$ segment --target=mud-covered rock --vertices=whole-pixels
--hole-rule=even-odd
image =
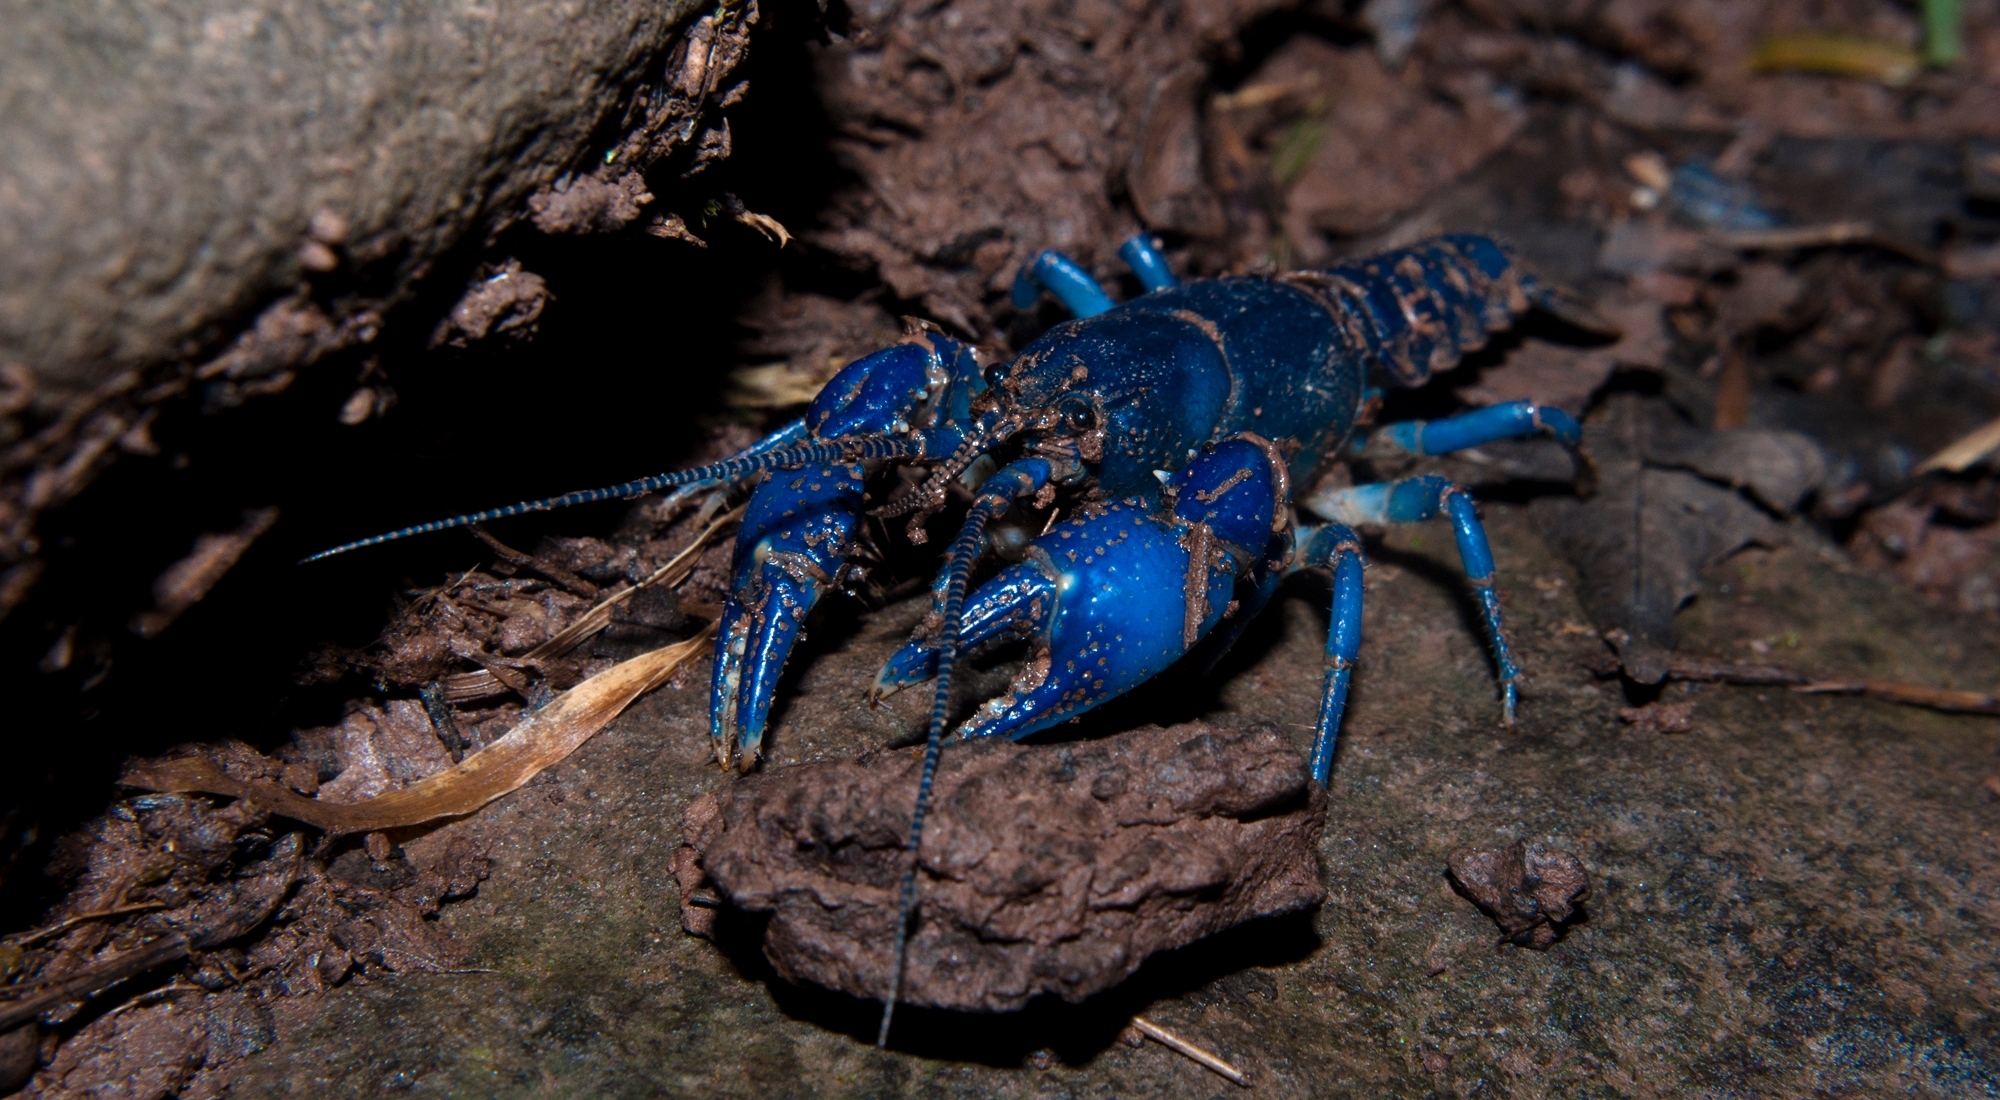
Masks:
[[[1582,903],[1590,897],[1589,875],[1573,854],[1519,841],[1499,850],[1456,849],[1449,854],[1447,862],[1452,884],[1496,921],[1502,932],[1502,941],[1545,951],[1560,939],[1565,925],[1580,915]]]
[[[1046,992],[1074,1002],[1119,983],[1154,952],[1176,948],[1250,919],[1315,907],[1324,897],[1315,854],[1324,822],[1324,792],[1307,780],[1300,756],[1275,728],[1225,730],[1194,723],[1134,730],[1104,742],[1024,747],[1001,741],[951,747],[942,760],[921,852],[920,907],[911,935],[901,997],[909,1003],[964,1010],[1009,1011]],[[772,912],[764,950],[781,975],[866,997],[886,995],[905,846],[921,759],[897,752],[777,771],[743,784],[718,803],[698,803],[688,811],[690,838],[708,875],[740,909]]]

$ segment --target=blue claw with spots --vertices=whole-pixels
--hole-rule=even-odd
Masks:
[[[959,737],[1024,737],[1072,718],[1145,682],[1194,649],[1236,608],[1240,590],[1257,588],[1289,545],[1289,513],[1280,497],[1281,458],[1264,442],[1253,437],[1227,439],[1167,479],[1158,505],[1129,501],[1082,509],[1031,542],[1024,560],[1002,571],[973,593],[965,605],[955,643],[961,653],[1012,640],[1027,640],[1032,651],[1006,694],[986,702],[958,730]],[[877,679],[876,692],[885,695],[931,678],[942,642],[920,630],[918,637],[888,660]]]
[[[824,462],[769,470],[748,501],[735,544],[730,592],[721,614],[711,684],[711,738],[717,761],[749,769],[761,755],[763,738],[778,679],[815,603],[831,588],[840,586],[865,504],[872,463],[866,460]],[[972,350],[938,333],[920,331],[905,342],[850,363],[820,391],[798,428],[810,439],[907,438],[923,453],[962,447],[968,424],[977,424],[969,406],[986,387]]]

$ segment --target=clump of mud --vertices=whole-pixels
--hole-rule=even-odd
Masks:
[[[1018,1009],[1041,993],[1076,1002],[1119,983],[1155,953],[1176,948],[1249,920],[1311,908],[1324,900],[1317,850],[1325,819],[1324,790],[1307,780],[1302,760],[1281,732],[1270,728],[1228,730],[1190,723],[1133,730],[1105,742],[1025,746],[999,740],[954,747],[941,762],[919,862],[920,907],[911,932],[901,997],[921,1006],[988,1012]],[[910,817],[922,763],[905,752],[869,755],[773,771],[689,807],[688,834],[701,866],[732,905],[771,914],[763,949],[781,976],[867,998],[886,997]]]

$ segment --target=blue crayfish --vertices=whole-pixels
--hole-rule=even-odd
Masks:
[[[1501,245],[1480,236],[1449,236],[1325,270],[1179,283],[1150,238],[1141,234],[1119,250],[1148,293],[1116,305],[1073,259],[1045,250],[1019,272],[1013,300],[1027,310],[1048,290],[1077,316],[1047,331],[1010,362],[982,366],[972,348],[928,326],[843,368],[819,393],[804,416],[729,459],[709,466],[415,526],[340,547],[325,554],[489,519],[675,488],[677,497],[755,486],[736,541],[731,591],[719,621],[711,688],[711,735],[720,762],[757,760],[777,680],[810,610],[827,591],[852,583],[862,515],[908,516],[912,543],[960,488],[971,500],[936,583],[933,612],[876,678],[875,697],[935,680],[927,749],[909,846],[914,853],[949,711],[953,661],[968,651],[1024,639],[1030,652],[1007,692],[982,704],[956,730],[957,737],[1026,736],[1072,718],[1149,680],[1199,647],[1211,661],[1225,651],[1289,573],[1330,572],[1333,595],[1325,680],[1309,768],[1315,781],[1327,780],[1360,639],[1363,551],[1353,526],[1450,518],[1497,666],[1506,722],[1514,718],[1518,675],[1493,582],[1494,562],[1473,502],[1463,488],[1433,474],[1294,497],[1324,457],[1347,445],[1379,397],[1372,380],[1419,386],[1533,307],[1587,323],[1588,311],[1522,268]],[[1380,431],[1410,454],[1440,454],[1500,439],[1546,434],[1574,447],[1580,428],[1566,412],[1518,402],[1441,420],[1391,423]],[[908,875],[887,1010],[893,1010],[915,887]],[[1013,561],[968,595],[973,568],[990,551]],[[927,467],[894,491],[896,467]],[[1296,523],[1295,506],[1324,523]]]

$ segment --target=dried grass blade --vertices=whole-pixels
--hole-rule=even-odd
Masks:
[[[1995,419],[1952,443],[1927,459],[1916,468],[1915,473],[1921,474],[1941,469],[1956,473],[1962,472],[2000,449],[2000,419]]]
[[[1194,1061],[1239,1086],[1249,1087],[1250,1081],[1240,1069],[1216,1055],[1143,1017],[1134,1016],[1131,1021],[1132,1026],[1148,1037]]]
[[[1808,33],[1771,37],[1759,42],[1750,62],[1752,72],[1765,73],[1791,70],[1875,80],[1892,87],[1910,83],[1921,69],[1923,60],[1917,51],[1901,43],[1868,36],[1833,33]]]
[[[2000,715],[2000,695],[1938,688],[1921,685],[1871,679],[1853,680],[1821,680],[1795,686],[1791,690],[1804,693],[1861,694],[1906,704],[1946,711]]]
[[[527,717],[490,746],[450,768],[396,791],[351,804],[327,804],[269,782],[239,780],[224,773],[212,760],[196,757],[139,764],[120,778],[124,785],[158,791],[197,791],[243,798],[284,816],[339,834],[397,828],[469,813],[514,790],[582,745],[641,695],[663,683],[678,667],[703,650],[714,629],[712,624],[690,639],[620,663],[557,696],[549,705]]]
[[[661,583],[676,587],[692,573],[698,556],[715,533],[740,519],[743,509],[739,507],[713,520],[689,545],[638,583],[600,601],[568,626],[528,653],[526,659],[543,659],[562,655],[608,624],[614,608],[640,590]]]
[[[663,582],[671,587],[681,584],[692,572],[699,554],[717,532],[740,519],[744,509],[740,506],[718,517],[699,533],[689,545],[641,581],[600,601],[563,629],[524,655],[521,660],[525,663],[562,656],[609,624],[615,607],[641,589]],[[509,687],[489,670],[444,677],[441,683],[445,699],[451,702],[465,702],[495,694]]]

